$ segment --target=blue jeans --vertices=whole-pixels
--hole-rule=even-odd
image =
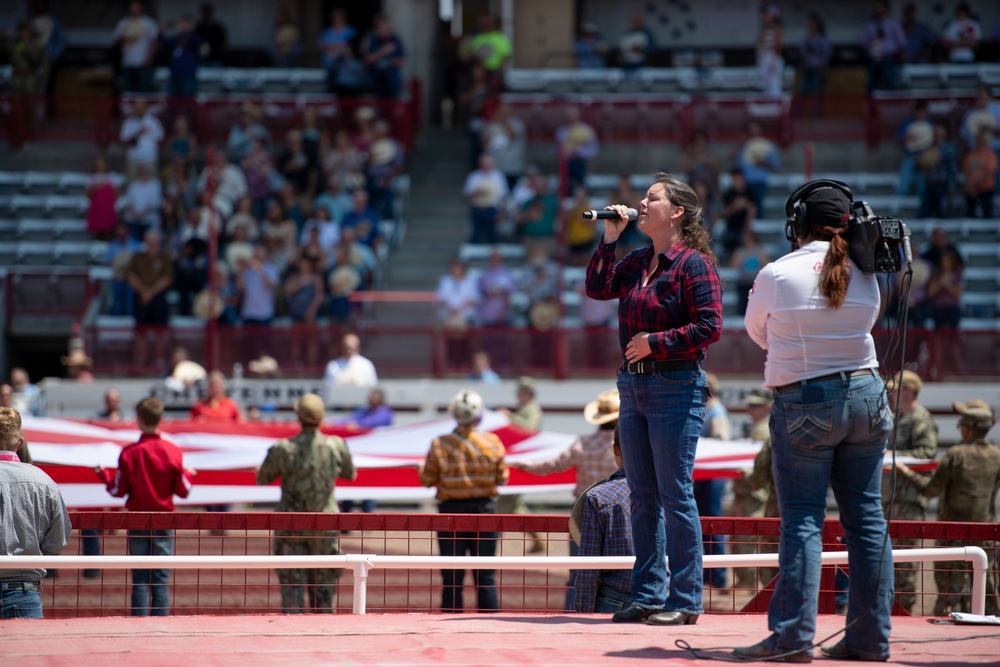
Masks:
[[[886,544],[886,525],[881,506],[881,484],[883,456],[893,421],[882,380],[873,375],[843,377],[777,392],[770,419],[775,489],[782,519],[779,555],[779,575],[769,609],[769,628],[773,633],[764,644],[781,652],[799,649],[814,642],[821,571],[821,535],[826,507],[827,487],[832,485],[846,539],[850,581],[844,644],[864,660],[885,660],[889,654],[890,613],[893,594],[893,572],[891,546]],[[866,614],[865,622],[854,624],[854,620]]]
[[[475,244],[495,244],[497,241],[496,226],[498,211],[497,207],[490,207],[480,208],[474,207],[471,209],[472,233],[470,243]]]
[[[699,516],[706,516],[719,517],[723,516],[722,507],[726,484],[726,479],[713,479],[694,482],[694,492]],[[725,535],[703,535],[703,552],[707,555],[725,555]],[[703,581],[717,588],[726,587],[726,570],[722,568],[712,568],[704,570]]]
[[[617,384],[620,394],[619,430],[632,507],[631,524],[636,560],[632,575],[633,605],[696,614],[702,614],[702,535],[693,489],[692,477],[698,438],[703,426],[708,387],[704,371],[674,371],[644,375],[619,373]]]
[[[168,584],[170,577],[170,569],[132,569],[131,616],[167,616],[169,612],[169,591]],[[173,530],[128,530],[128,554],[134,556],[158,556],[173,555],[174,547]]]
[[[622,591],[606,586],[601,585],[598,589],[595,602],[595,613],[613,613],[621,610],[627,607],[630,601],[629,595]]]
[[[43,618],[42,607],[40,596],[40,582],[2,582],[0,586],[0,618],[4,619],[19,618]]]
[[[900,167],[899,185],[896,194],[900,196],[908,196],[915,188],[915,195],[919,197],[923,196],[926,181],[925,174],[918,169],[917,164],[917,154],[905,153],[902,159]]]

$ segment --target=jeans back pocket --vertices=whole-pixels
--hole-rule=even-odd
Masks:
[[[832,434],[833,426],[833,403],[829,401],[805,404],[789,403],[783,405],[788,442],[793,446],[803,448],[812,448],[827,442]]]

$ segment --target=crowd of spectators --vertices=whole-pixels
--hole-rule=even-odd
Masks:
[[[395,218],[394,181],[404,168],[404,149],[372,107],[359,107],[350,128],[332,132],[310,107],[303,112],[298,126],[276,143],[257,104],[244,103],[224,145],[199,147],[184,114],[172,117],[167,135],[159,118],[143,98],[135,98],[118,138],[127,147],[125,177],[110,172],[105,157],[97,156],[86,190],[90,201],[87,226],[95,238],[109,240],[105,262],[114,269],[110,314],[134,316],[139,324],[165,324],[171,312],[167,293],[177,293],[175,315],[217,318],[223,324],[268,324],[281,315],[295,322],[316,322],[319,317],[346,324],[352,318],[351,293],[372,287],[377,279],[384,239],[379,223]],[[218,292],[218,299],[207,298],[210,281]]]

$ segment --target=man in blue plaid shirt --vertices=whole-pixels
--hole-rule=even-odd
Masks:
[[[580,547],[580,556],[634,556],[631,532],[631,509],[629,488],[625,476],[617,427],[613,443],[613,453],[619,469],[607,479],[594,484],[580,496],[573,511],[573,520],[579,527],[579,538],[575,535]],[[631,569],[592,570],[578,570],[574,581],[576,611],[584,613],[612,613],[627,607],[631,601]]]

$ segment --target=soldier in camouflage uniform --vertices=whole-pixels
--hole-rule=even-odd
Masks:
[[[963,442],[949,449],[928,480],[900,462],[896,464],[898,470],[917,486],[925,497],[941,496],[939,507],[939,521],[996,523],[995,502],[1000,483],[1000,449],[986,440],[986,435],[995,422],[994,412],[984,401],[976,399],[967,403],[955,403],[953,407],[960,416],[959,426]],[[935,615],[945,615],[953,611],[970,611],[971,583],[968,563],[956,561],[935,563],[935,578],[938,588],[938,596],[934,611]],[[986,587],[986,614],[998,613],[995,564],[995,545],[987,542],[966,542],[942,540],[939,546],[981,546],[988,554],[988,569]]]
[[[281,498],[275,510],[281,512],[337,512],[338,506],[333,493],[337,479],[354,480],[357,475],[349,449],[341,437],[323,435],[318,431],[323,419],[324,407],[322,399],[314,394],[308,394],[299,399],[295,407],[301,426],[301,432],[293,437],[280,440],[270,448],[264,461],[257,473],[257,483],[263,486],[281,478]],[[277,569],[277,575],[281,584],[282,612],[287,613],[302,613],[309,611],[332,614],[334,586],[343,569],[323,568],[305,569]],[[337,531],[275,531],[274,551],[275,555],[339,555]],[[309,607],[305,603],[305,591],[309,594]]]
[[[938,428],[933,418],[926,408],[918,403],[917,399],[922,386],[922,379],[913,371],[905,370],[887,382],[889,408],[895,410],[898,401],[899,415],[894,432],[888,441],[888,449],[895,450],[896,454],[921,459],[934,459],[938,448]],[[883,510],[888,520],[913,520],[922,521],[926,519],[927,498],[921,493],[921,488],[904,475],[896,474],[894,486],[891,471],[885,471],[882,478],[882,494]],[[901,562],[895,565],[895,578],[898,601],[908,612],[912,611],[917,598],[916,594],[919,571],[916,564]],[[896,537],[893,541],[894,547],[921,547],[921,540]],[[913,472],[926,481],[931,475]],[[892,501],[891,516],[889,505],[891,497]]]

